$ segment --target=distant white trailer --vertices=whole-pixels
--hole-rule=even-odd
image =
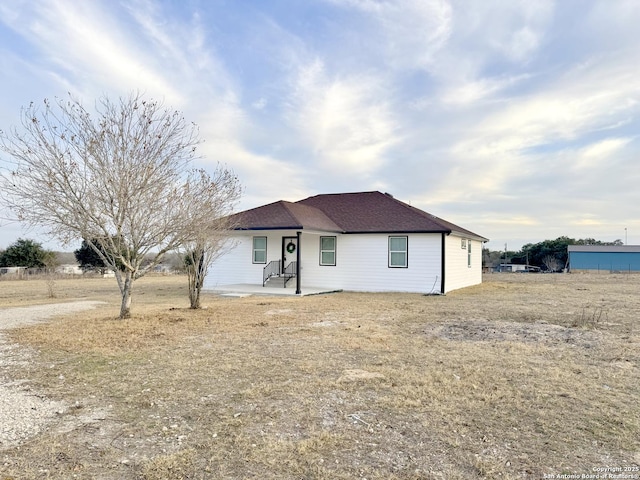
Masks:
[[[23,275],[26,271],[28,267],[0,267],[0,275],[14,275],[19,276]]]
[[[503,263],[494,268],[496,272],[515,272],[519,273],[538,272],[540,271],[540,268],[532,265],[516,264]]]
[[[76,264],[64,264],[66,265],[61,265],[56,268],[56,273],[62,274],[75,275],[81,275],[83,274],[83,270]]]

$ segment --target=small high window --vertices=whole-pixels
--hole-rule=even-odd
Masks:
[[[336,237],[326,237],[322,236],[324,237],[320,237],[320,265],[325,266],[336,266]]]
[[[253,246],[252,257],[253,263],[258,264],[267,264],[267,237],[253,237]]]
[[[404,236],[400,237],[389,237],[389,253],[388,266],[392,268],[404,268],[408,267],[408,237]]]

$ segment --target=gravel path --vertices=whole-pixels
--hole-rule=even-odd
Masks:
[[[67,407],[63,402],[55,402],[31,390],[26,380],[10,381],[8,373],[13,366],[26,364],[33,357],[35,352],[28,348],[14,343],[10,343],[3,331],[42,322],[54,317],[91,309],[103,302],[89,301],[0,309],[0,450],[15,445],[21,441],[38,433],[57,415],[63,413]]]

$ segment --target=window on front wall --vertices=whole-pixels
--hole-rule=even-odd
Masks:
[[[325,266],[336,266],[336,237],[320,237],[320,265]]]
[[[252,255],[253,263],[258,264],[267,264],[267,237],[253,237],[253,244]]]
[[[394,268],[406,268],[408,265],[408,237],[404,236],[400,237],[389,237],[389,253],[388,266]]]
[[[467,244],[467,253],[468,267],[471,267],[471,263],[472,258],[471,251],[471,241],[468,241]]]

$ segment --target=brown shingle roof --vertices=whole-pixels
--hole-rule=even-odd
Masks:
[[[378,191],[370,192],[318,195],[296,202],[315,207],[323,211],[347,233],[419,233],[446,233],[457,232],[483,239],[485,238],[398,200],[388,194],[384,194]]]
[[[367,192],[317,195],[295,202],[280,201],[237,214],[241,229],[312,229],[316,230],[349,233],[446,233],[455,232],[485,240],[485,238],[398,200],[389,195],[377,191]]]
[[[323,212],[311,206],[284,201],[279,201],[267,205],[244,211],[234,215],[234,220],[237,224],[237,229],[261,230],[276,229],[306,229],[336,232],[340,232],[343,230],[338,226]]]

